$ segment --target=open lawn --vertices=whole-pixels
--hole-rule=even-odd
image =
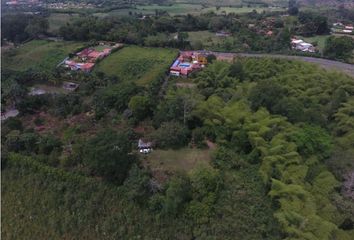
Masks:
[[[146,161],[146,163],[151,169],[155,170],[159,170],[172,172],[184,170],[182,171],[188,171],[200,165],[208,165],[210,161],[210,150],[193,149],[189,148],[184,148],[177,150],[155,150],[146,157],[147,158],[142,161]]]
[[[36,84],[31,87],[38,90],[42,90],[44,91],[48,94],[66,94],[72,92],[68,90],[67,90],[60,86],[47,85],[43,84]]]
[[[119,77],[123,81],[135,81],[139,85],[145,85],[156,78],[161,74],[167,71],[169,67],[177,56],[178,52],[176,49],[156,48],[147,48],[135,46],[128,46],[112,54],[102,61],[98,63],[94,71],[99,71],[103,72],[108,75],[114,75]]]
[[[60,27],[65,25],[67,23],[74,18],[79,16],[78,14],[72,13],[74,14],[68,13],[51,13],[49,17],[48,16],[49,28],[49,32],[54,33],[56,33],[59,29]]]
[[[320,35],[322,36],[307,37],[301,38],[305,41],[311,43],[317,43],[317,47],[321,53],[322,53],[325,46],[325,41],[326,43],[327,38],[329,38],[329,35]]]
[[[83,43],[77,42],[64,42],[66,41],[58,42],[42,40],[33,40],[7,52],[2,54],[2,69],[9,69],[17,71],[24,71],[33,68],[41,70],[51,70],[57,66],[69,53],[73,52],[80,47],[83,46]]]
[[[215,35],[215,33],[208,31],[191,31],[193,32],[188,32],[189,38],[187,39],[191,42],[192,46],[195,46],[196,42],[200,41],[203,45],[203,47],[209,47],[213,45],[215,45],[222,42],[227,39],[231,39],[233,37],[219,37]]]

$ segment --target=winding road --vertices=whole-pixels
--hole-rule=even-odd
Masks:
[[[279,55],[273,54],[253,54],[243,53],[234,54],[237,56],[250,57],[255,57],[264,58],[262,57],[279,58],[292,60],[296,60],[313,63],[318,65],[325,69],[330,70],[336,70],[347,74],[353,77],[354,77],[354,65],[352,64],[344,63],[336,61],[321,58],[317,58],[300,56]]]

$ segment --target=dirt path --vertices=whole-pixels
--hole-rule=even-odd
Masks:
[[[326,69],[335,70],[340,71],[354,77],[354,65],[326,59],[321,58],[317,58],[300,56],[277,55],[275,54],[256,54],[238,53],[240,54],[236,54],[236,56],[251,57],[260,57],[260,58],[264,57],[279,58],[292,60],[296,60],[308,62],[317,64],[323,68]]]

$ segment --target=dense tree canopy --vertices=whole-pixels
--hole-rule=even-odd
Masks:
[[[110,181],[120,184],[124,181],[127,176],[130,169],[135,160],[134,155],[131,155],[131,141],[129,141],[129,136],[125,133],[116,133],[112,131],[106,131],[101,133],[100,133],[95,137],[88,141],[85,146],[83,159],[83,163],[89,167],[90,171],[94,174],[103,177]]]

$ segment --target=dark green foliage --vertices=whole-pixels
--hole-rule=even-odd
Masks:
[[[191,191],[191,196],[192,200],[188,205],[186,210],[188,217],[198,224],[207,223],[214,214],[215,208],[215,204],[219,196],[220,192],[222,188],[222,179],[218,171],[210,168],[200,167],[193,171],[190,177]]]
[[[22,113],[33,113],[40,110],[43,107],[49,106],[48,105],[49,102],[47,96],[43,95],[38,95],[36,96],[28,96],[21,100],[16,106],[18,110]]]
[[[1,18],[1,29],[2,37],[7,39],[11,41],[20,42],[24,41],[28,38],[28,34],[25,31],[25,30],[29,23],[31,17],[27,14],[13,14],[9,15],[3,16]]]
[[[296,0],[289,0],[288,7],[288,13],[291,15],[297,15],[299,11],[298,7],[297,2]]]
[[[231,76],[231,77],[239,79],[241,81],[245,80],[244,79],[244,72],[242,64],[240,61],[237,61],[231,65],[230,68],[229,76]]]
[[[127,133],[119,133],[112,131],[105,131],[100,133],[95,137],[91,139],[87,142],[84,147],[83,158],[83,163],[89,168],[91,173],[102,177],[108,180],[118,184],[122,184],[124,180],[125,180],[132,165],[135,161],[135,156],[131,154],[131,142]]]
[[[194,145],[195,143],[198,148],[205,148],[207,147],[206,143],[206,139],[205,139],[206,137],[203,129],[201,128],[195,128],[192,133],[192,138],[194,143]]]
[[[238,169],[246,164],[244,162],[241,158],[241,157],[231,150],[227,148],[221,147],[219,147],[214,153],[213,155],[212,162],[215,167],[222,169],[224,168],[228,169]]]
[[[56,151],[60,151],[62,146],[61,140],[52,135],[49,135],[42,137],[39,142],[39,152],[42,154],[49,155],[51,152]]]
[[[218,232],[222,232],[230,234],[230,239],[282,239],[280,231],[280,226],[272,214],[272,205],[270,199],[266,197],[266,190],[259,176],[257,167],[252,167],[250,168],[246,168],[239,171],[229,171],[225,172],[225,176],[224,189],[218,199],[215,217],[211,221],[211,236],[216,236],[217,239]],[[232,209],[237,209],[236,211]]]
[[[80,96],[76,94],[70,94],[66,95],[60,95],[54,96],[51,100],[52,107],[51,110],[54,116],[55,115],[61,117],[65,117],[68,115],[72,114],[74,115],[80,113],[82,105],[81,106]]]
[[[324,158],[329,157],[331,150],[331,138],[327,132],[323,129],[321,127],[308,125],[303,125],[299,130],[291,135],[290,139],[295,142],[298,148],[299,153],[303,154],[305,156],[316,155],[320,157],[320,158]]]
[[[345,60],[343,61],[350,59],[352,56],[352,52],[354,49],[354,42],[353,38],[345,36],[341,37],[335,37],[333,36],[328,38],[325,44],[324,55],[329,58],[334,59]]]
[[[151,105],[148,97],[144,96],[133,96],[130,100],[128,106],[131,111],[132,111],[133,115],[138,121],[142,120],[147,117],[151,115]]]
[[[275,82],[270,80],[265,80],[267,81],[262,81],[260,82],[251,90],[249,95],[249,99],[251,103],[251,107],[254,111],[255,110],[259,109],[260,107],[264,107],[268,109],[271,112],[274,108],[279,102],[286,94],[287,92],[285,88]]]
[[[151,194],[150,187],[150,177],[148,171],[145,170],[140,168],[136,165],[133,165],[130,170],[128,176],[124,182],[124,186],[126,189],[127,198],[142,205],[146,205],[147,204],[146,199],[149,198],[150,194]]]
[[[4,129],[13,130],[17,130],[22,131],[23,129],[22,121],[18,118],[11,118],[7,119],[4,123],[3,121],[1,128],[2,126],[2,133],[3,133],[4,133]],[[4,135],[4,134],[1,134],[3,135]]]
[[[94,98],[94,107],[96,114],[97,118],[101,118],[113,108],[119,112],[124,111],[128,106],[129,101],[131,97],[137,93],[138,89],[136,85],[132,83],[124,83],[105,88],[97,92]]]
[[[300,12],[298,18],[299,18],[299,22],[302,24],[297,31],[300,34],[304,36],[309,36],[317,34],[318,35],[325,34],[329,33],[329,29],[327,17],[323,16],[322,15],[315,12],[306,11],[304,12]]]
[[[177,122],[166,122],[161,124],[160,128],[157,129],[152,135],[153,140],[156,141],[157,146],[161,148],[178,148],[186,145],[188,140],[188,132],[187,128],[183,125]]]
[[[25,29],[25,31],[29,36],[30,38],[34,38],[38,37],[42,34],[46,34],[49,27],[48,19],[36,16],[31,19],[30,19],[29,23]]]
[[[269,110],[277,114],[280,114],[287,117],[288,118],[290,122],[300,122],[306,120],[306,117],[304,111],[304,107],[302,103],[295,98],[289,97],[283,97]]]
[[[209,64],[213,63],[214,60],[216,60],[216,56],[212,54],[208,54],[210,55],[207,55],[207,61]]]
[[[183,175],[173,177],[168,183],[165,194],[163,203],[162,212],[163,215],[171,217],[174,217],[183,212],[185,207],[185,204],[190,201],[191,197],[191,186],[190,181],[187,176]]]

